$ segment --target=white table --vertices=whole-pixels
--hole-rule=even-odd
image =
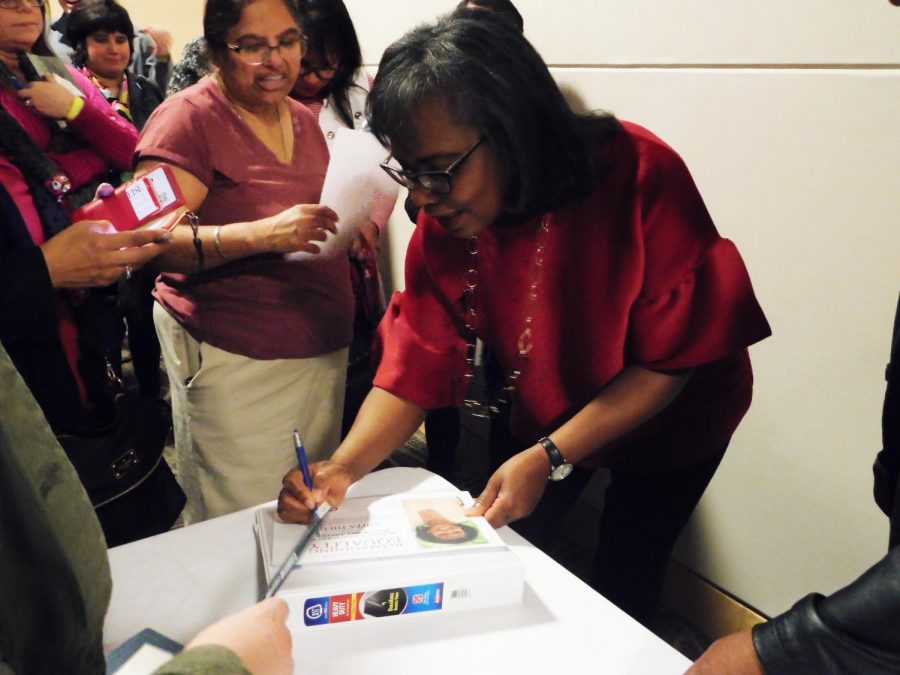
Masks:
[[[357,622],[294,638],[295,672],[310,675],[328,673],[362,675],[501,673],[520,675],[547,673],[659,674],[684,672],[691,662],[507,527],[498,532],[526,564],[524,604],[486,610],[419,618],[415,621]],[[145,627],[151,627],[183,644],[208,623],[252,604],[259,593],[262,572],[252,526],[255,507],[110,550],[114,592],[105,627],[106,649],[113,648]],[[447,486],[444,480],[422,469],[397,468],[373,473],[351,489],[357,492],[360,486],[394,492]]]

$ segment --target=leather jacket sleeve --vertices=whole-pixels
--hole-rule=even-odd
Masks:
[[[827,597],[817,594],[808,595],[787,612],[753,628],[754,646],[766,673],[772,675],[807,673],[828,674],[864,673],[876,675],[900,672],[900,546],[896,546],[883,559],[850,585]]]

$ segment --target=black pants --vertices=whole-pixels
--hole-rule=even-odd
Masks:
[[[649,625],[657,612],[666,568],[674,545],[718,467],[725,452],[725,447],[719,453],[701,463],[684,468],[664,471],[611,471],[611,481],[605,492],[604,508],[599,521],[599,539],[593,563],[591,585],[613,603],[644,625]],[[544,495],[531,516],[512,524],[513,528],[537,547],[548,552],[554,545],[560,524],[592,476],[593,471],[577,468],[562,482],[549,482]],[[497,467],[511,454],[492,451],[492,464]]]

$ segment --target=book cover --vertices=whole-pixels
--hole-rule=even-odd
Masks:
[[[139,633],[131,637],[118,647],[106,655],[107,674],[112,675],[145,675],[153,672],[181,651],[184,646],[150,628],[146,628]]]
[[[290,624],[294,631],[390,617],[429,615],[521,602],[524,585],[524,565],[483,518],[466,518],[465,511],[472,499],[466,492],[445,491],[432,493],[414,492],[347,499],[337,510],[329,513],[278,594],[291,604]],[[256,510],[256,530],[267,582],[302,534],[306,526],[281,523],[272,505]]]

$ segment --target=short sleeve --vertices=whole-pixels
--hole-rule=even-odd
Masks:
[[[639,168],[638,191],[644,258],[644,279],[640,294],[632,307],[628,345],[632,362],[653,369],[673,369],[697,366],[724,358],[770,335],[771,330],[755,297],[746,267],[733,242],[720,237],[687,168],[679,156],[658,140],[642,150]]]
[[[446,304],[438,296],[424,262],[421,229],[417,229],[409,246],[406,263],[406,290],[393,296],[378,330],[382,354],[374,385],[426,409],[434,409],[460,404],[467,387],[466,343]]]
[[[148,119],[135,151],[135,164],[140,161],[155,159],[173,165],[190,173],[208,187],[212,187],[214,171],[210,155],[210,144],[205,131],[210,124],[206,111],[193,103],[183,92],[164,101]]]

